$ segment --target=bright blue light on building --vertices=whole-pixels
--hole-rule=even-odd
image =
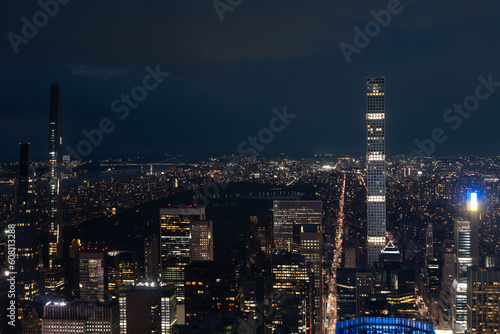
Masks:
[[[425,323],[399,318],[368,317],[361,318],[357,318],[339,322],[336,325],[335,334],[353,334],[362,333],[366,334],[393,333],[424,334],[435,334],[433,326]]]

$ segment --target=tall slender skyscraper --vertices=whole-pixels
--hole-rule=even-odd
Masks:
[[[315,333],[321,333],[322,331],[323,297],[324,292],[323,289],[323,262],[324,258],[323,253],[324,249],[322,225],[318,224],[308,225],[301,225],[300,242],[300,255],[303,256],[310,272],[311,296],[311,307],[312,315],[309,320],[310,326],[315,328],[310,332]]]
[[[158,281],[159,279],[160,264],[159,253],[159,248],[158,239],[156,234],[149,234],[145,239],[144,243],[145,257],[144,261],[145,269],[145,279],[153,281]]]
[[[433,247],[433,243],[434,239],[433,234],[433,224],[430,220],[427,224],[426,235],[426,259],[429,258],[433,257],[434,252]]]
[[[371,265],[378,260],[379,254],[385,245],[386,235],[386,186],[385,171],[386,167],[385,158],[385,77],[376,77],[374,78],[367,78],[367,108],[366,112],[367,124],[367,229],[368,263]]]
[[[49,199],[48,244],[48,264],[49,268],[54,267],[54,263],[57,258],[62,256],[62,209],[61,192],[62,184],[61,180],[62,176],[62,155],[61,148],[62,144],[61,129],[61,109],[60,105],[61,101],[60,83],[51,84],[50,108],[49,125],[49,172],[48,183]]]
[[[17,257],[14,272],[17,272],[17,296],[18,300],[17,313],[18,319],[21,319],[24,314],[24,309],[26,302],[31,301],[34,296],[39,290],[39,278],[38,265],[40,261],[40,257],[38,237],[38,221],[36,216],[35,195],[35,186],[34,182],[35,174],[31,161],[29,144],[21,144],[20,149],[20,165],[18,178],[16,183],[15,198],[16,248]]]

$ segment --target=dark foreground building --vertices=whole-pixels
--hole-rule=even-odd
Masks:
[[[126,292],[126,299],[127,333],[154,333],[159,334],[161,331],[161,287],[141,286],[135,286]]]
[[[225,315],[235,311],[239,305],[238,299],[237,270],[235,264],[216,261],[194,261],[187,266],[185,272],[185,291],[186,317],[189,323],[190,318],[202,315]]]
[[[172,334],[237,334],[241,332],[240,323],[239,319],[235,316],[221,316],[211,315],[209,316],[199,316],[194,318],[192,322],[188,325],[177,325],[173,326]],[[246,331],[248,334],[248,329]]]

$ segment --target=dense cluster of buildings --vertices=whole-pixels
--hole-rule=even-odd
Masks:
[[[191,165],[173,166],[165,173],[141,173],[128,177],[88,181],[62,189],[64,165],[61,149],[60,85],[51,86],[48,157],[45,189],[38,188],[37,165],[31,161],[29,144],[21,144],[14,194],[3,194],[1,211],[8,233],[0,239],[2,274],[0,301],[1,331],[15,330],[24,333],[322,333],[335,331],[339,333],[410,332],[496,333],[500,331],[500,269],[499,242],[500,192],[497,161],[493,159],[416,158],[387,158],[385,147],[385,77],[366,78],[367,160],[321,156],[303,159],[248,157],[211,158]],[[93,217],[116,214],[118,210],[200,187],[193,194],[193,203],[160,208],[155,230],[144,238],[144,247],[139,251],[101,242],[77,239],[64,243],[63,226],[74,225]],[[246,215],[245,254],[243,261],[216,258],[215,226],[218,222],[206,212],[211,204],[208,198],[223,201],[228,207],[237,206],[241,198],[262,200],[265,210]],[[222,192],[215,182],[243,182],[285,186],[266,190],[250,190],[245,193]],[[282,191],[291,184],[310,185],[314,199],[302,198],[303,193]],[[9,234],[14,235],[15,247],[9,243]]]

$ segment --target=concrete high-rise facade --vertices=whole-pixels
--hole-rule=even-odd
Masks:
[[[273,232],[274,246],[275,250],[290,252],[293,252],[294,226],[297,225],[311,224],[322,225],[322,208],[321,201],[289,201],[275,200],[273,204]]]
[[[368,263],[371,265],[378,260],[379,254],[385,245],[386,235],[386,182],[385,169],[386,169],[385,154],[385,77],[373,77],[367,79],[366,95],[367,101],[366,117],[367,121],[367,231]]]
[[[53,269],[56,259],[62,257],[62,195],[61,191],[62,187],[62,153],[61,148],[62,144],[61,127],[61,95],[60,84],[56,83],[51,86],[49,125],[49,165],[48,188],[49,199],[48,224],[47,230],[48,236],[48,267]]]
[[[89,333],[120,334],[119,319],[119,308],[118,303],[110,302],[102,303],[93,301],[89,302],[76,301],[71,303],[57,302],[58,303],[50,302],[43,307],[42,329],[41,333],[46,334],[73,333],[80,334]]]
[[[144,260],[145,266],[145,280],[159,281],[159,270],[160,266],[159,253],[159,248],[158,239],[156,234],[151,234],[146,237],[144,242],[145,256]]]
[[[191,221],[191,225],[190,254],[190,261],[213,261],[213,225],[212,221]]]

